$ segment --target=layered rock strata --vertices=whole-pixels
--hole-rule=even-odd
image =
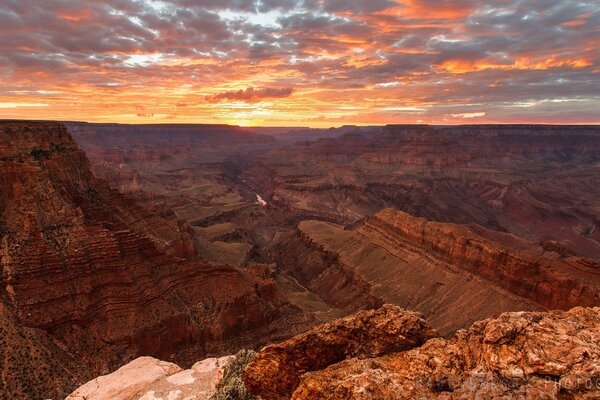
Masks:
[[[296,307],[291,305],[279,291],[266,266],[252,266],[243,270],[225,265],[209,265],[193,258],[194,249],[185,226],[164,219],[111,188],[91,173],[88,160],[60,123],[2,122],[0,128],[0,262],[2,268],[0,306],[3,342],[0,349],[3,377],[0,387],[0,397],[37,398],[63,397],[75,387],[95,376],[108,372],[141,355],[150,355],[187,364],[206,355],[226,354],[302,330],[310,320]]]
[[[299,224],[296,239],[286,241],[278,255],[278,265],[302,284],[309,288],[330,304],[351,311],[365,299],[372,298],[378,300],[372,306],[379,302],[392,303],[423,313],[442,334],[448,335],[478,320],[495,316],[507,311],[558,309],[568,309],[577,305],[594,306],[600,305],[600,271],[594,261],[563,252],[561,247],[536,244],[510,234],[492,231],[476,225],[460,225],[430,221],[391,209],[386,209],[367,219],[352,230],[321,221],[304,221]],[[335,297],[338,292],[347,293],[343,298]],[[334,285],[341,290],[329,290]]]
[[[600,203],[598,164],[600,160],[600,129],[596,126],[496,125],[478,125],[443,127],[419,125],[391,125],[382,128],[378,135],[370,137],[351,134],[278,148],[254,157],[244,168],[243,177],[272,207],[278,207],[302,218],[318,219],[348,225],[387,207],[393,207],[417,216],[439,221],[457,223],[476,223],[491,229],[513,233],[532,241],[555,240],[584,256],[600,259]]]
[[[386,209],[367,219],[361,232],[375,231],[388,240],[395,241],[409,247],[416,247],[433,257],[440,259],[495,282],[510,292],[534,302],[548,309],[567,309],[576,305],[587,306],[600,306],[600,268],[581,271],[573,266],[581,260],[574,256],[573,264],[564,261],[535,256],[523,251],[517,251],[497,241],[491,240],[477,234],[467,226],[433,222],[391,209]]]

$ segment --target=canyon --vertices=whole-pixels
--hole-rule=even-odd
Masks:
[[[320,219],[344,225],[352,224],[384,208],[391,207],[435,221],[458,223],[475,223],[497,231],[509,232],[533,241],[555,240],[581,255],[596,258],[600,257],[600,235],[598,231],[599,197],[600,129],[596,126],[502,125],[478,125],[443,127],[420,125],[388,125],[373,137],[354,133],[277,148],[253,158],[243,173],[244,178],[273,206],[279,206],[304,218]]]
[[[363,221],[358,228],[349,231],[329,222],[308,220],[299,223],[294,247],[282,249],[279,265],[322,297],[342,301],[371,298],[383,303],[391,303],[422,312],[433,325],[444,334],[449,334],[478,320],[507,311],[565,309],[574,305],[593,306],[600,303],[600,271],[596,263],[588,258],[575,256],[564,257],[555,251],[548,250],[536,243],[526,241],[507,233],[493,232],[478,225],[464,225],[434,222],[391,209],[385,209]],[[341,265],[354,282],[361,282],[354,291],[363,295],[354,297],[347,290],[329,286],[327,282],[344,282],[334,271]],[[306,259],[292,261],[295,254],[307,252],[303,248],[330,255],[334,263],[323,263],[320,267]],[[366,304],[355,302],[350,309],[364,308]]]
[[[175,219],[166,219],[117,191],[92,174],[88,160],[60,123],[5,122],[0,125],[0,207],[2,219],[2,240],[0,250],[2,258],[2,319],[2,381],[0,397],[27,398],[64,397],[76,386],[93,377],[109,371],[141,355],[152,355],[187,365],[207,355],[218,355],[286,336],[311,324],[311,317],[289,302],[279,290],[266,265],[252,265],[242,269],[229,265],[209,264],[195,256],[195,247],[188,227]]]
[[[472,371],[484,371],[483,385],[499,385],[490,374],[507,372],[479,362],[497,350],[483,339],[489,323],[518,326],[503,345],[518,347],[527,335],[549,343],[548,328],[584,340],[594,361],[598,350],[589,342],[600,304],[600,128],[593,126],[508,125],[344,127],[322,130],[299,128],[251,128],[222,125],[142,125],[0,121],[0,216],[2,376],[0,398],[63,398],[86,382],[119,371],[142,357],[147,366],[168,363],[174,371],[156,378],[165,385],[137,387],[137,395],[178,390],[162,382],[171,375],[191,370],[200,359],[230,355],[241,349],[260,350],[257,363],[269,353],[287,357],[281,368],[304,362],[301,356],[322,355],[327,364],[289,372],[289,379],[268,393],[259,387],[275,373],[256,367],[257,376],[245,375],[246,386],[267,398],[337,398],[360,398],[358,387],[377,387],[380,371],[401,398],[423,394],[444,398],[448,389],[468,395]],[[420,365],[421,371],[445,373],[433,395],[431,385],[407,390],[406,362],[437,357],[447,361],[443,366]],[[363,369],[365,380],[351,380],[348,387],[336,386],[345,373],[357,376]],[[380,324],[392,329],[394,339],[411,337],[410,344],[386,339]],[[328,337],[316,343],[311,339],[325,328]],[[550,380],[551,391],[565,375],[561,372]],[[367,348],[348,343],[364,337]],[[571,331],[568,324],[581,324],[582,330]]]

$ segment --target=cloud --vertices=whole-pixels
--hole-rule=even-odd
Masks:
[[[595,0],[495,0],[484,2],[472,0],[108,0],[3,0],[0,4],[0,104],[48,104],[44,107],[1,107],[0,117],[79,119],[136,122],[137,114],[174,115],[179,122],[293,123],[305,121],[307,115],[323,115],[319,123],[336,122],[415,122],[444,122],[444,118],[462,118],[455,115],[486,112],[481,121],[539,120],[599,122],[600,111],[600,11]],[[411,113],[390,110],[406,108],[424,110]],[[518,107],[536,102],[545,106]],[[243,103],[229,108],[226,102]],[[136,110],[137,104],[144,104],[144,111]]]
[[[472,112],[468,113],[465,113],[451,114],[452,117],[459,118],[466,118],[466,119],[482,117],[486,115],[486,112]]]
[[[48,107],[48,104],[42,103],[26,103],[6,102],[0,102],[0,108],[6,109],[7,108],[31,107]]]
[[[289,87],[285,88],[269,88],[269,87],[258,89],[251,87],[244,90],[241,89],[236,91],[228,91],[205,97],[205,100],[210,103],[217,103],[222,101],[229,100],[248,102],[254,102],[270,98],[282,98],[290,96],[293,92],[293,88]]]

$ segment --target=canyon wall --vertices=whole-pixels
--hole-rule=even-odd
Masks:
[[[372,294],[371,284],[360,276],[354,268],[344,263],[334,250],[329,250],[320,244],[312,240],[299,229],[281,240],[279,244],[271,251],[280,272],[291,277],[305,289],[316,294],[330,306],[350,312],[362,309],[378,307],[382,304],[381,300]]]
[[[278,265],[282,272],[290,275],[330,304],[350,312],[364,306],[366,298],[376,300],[367,304],[372,307],[382,303],[390,303],[423,313],[442,334],[448,335],[478,320],[495,316],[508,311],[559,309],[567,309],[577,305],[600,306],[600,269],[596,261],[567,252],[555,242],[535,243],[511,234],[490,230],[477,225],[462,225],[430,221],[391,209],[385,209],[349,229],[323,221],[301,221],[294,239],[284,240],[276,252]],[[338,293],[346,293],[339,300]]]
[[[512,293],[530,300],[548,309],[567,309],[576,305],[587,306],[600,306],[600,265],[594,263],[591,268],[586,268],[585,259],[574,258],[571,263],[534,256],[522,251],[516,251],[500,243],[475,234],[468,227],[452,224],[434,222],[390,209],[386,209],[365,220],[364,230],[375,230],[393,240],[416,247],[434,257],[438,258],[497,283]],[[578,262],[583,271],[577,268]]]
[[[185,226],[163,218],[116,191],[92,174],[88,160],[61,124],[46,122],[1,122],[0,127],[0,206],[1,306],[3,330],[2,362],[3,378],[0,395],[32,398],[63,397],[76,386],[96,375],[108,372],[139,355],[151,355],[187,364],[204,356],[224,354],[286,336],[307,326],[311,320],[280,293],[267,267],[259,265],[241,269],[225,265],[209,265],[194,257],[195,249]]]

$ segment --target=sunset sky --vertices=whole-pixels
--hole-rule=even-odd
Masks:
[[[600,5],[598,1],[540,0],[509,1],[359,0],[121,0],[95,1],[47,0],[0,0],[0,118],[51,119],[138,123],[221,123],[274,126],[337,126],[346,124],[427,123],[444,124],[471,123],[600,123]]]

